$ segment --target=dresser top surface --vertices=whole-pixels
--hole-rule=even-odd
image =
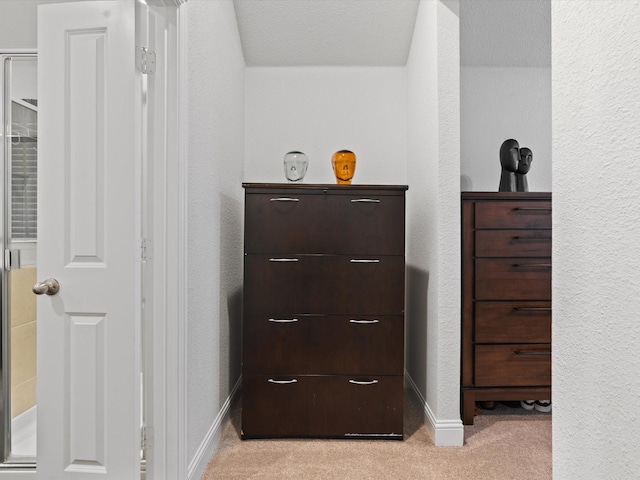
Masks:
[[[242,186],[246,191],[261,190],[274,190],[303,191],[309,193],[313,193],[318,191],[323,192],[335,192],[354,193],[364,191],[395,191],[402,192],[408,189],[408,185],[378,185],[356,184],[349,185],[327,184],[307,184],[285,183],[243,183]]]
[[[465,200],[538,200],[550,200],[552,196],[551,192],[492,192],[470,191],[461,192],[462,199]]]

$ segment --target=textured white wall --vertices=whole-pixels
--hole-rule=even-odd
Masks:
[[[190,0],[187,4],[189,36],[189,77],[188,200],[188,353],[187,455],[191,461],[214,423],[240,374],[240,339],[242,267],[243,181],[244,65],[232,1]]]
[[[37,46],[37,24],[36,22],[38,5],[43,4],[76,1],[81,0],[0,0],[0,52],[4,49],[35,49]]]
[[[555,480],[590,479],[623,479],[640,478],[640,458],[638,451],[640,380],[640,256],[637,252],[640,241],[640,187],[633,157],[640,147],[640,0],[604,0],[588,2],[554,1],[552,5],[553,91],[553,230],[553,346],[553,476]]]
[[[505,139],[515,138],[521,146],[530,148],[533,153],[533,161],[531,169],[527,176],[530,191],[551,191],[551,68],[535,67],[461,67],[461,191],[498,191],[501,169],[498,150]]]
[[[408,161],[409,186],[407,208],[407,259],[408,267],[407,290],[407,371],[426,402],[437,445],[462,444],[462,428],[459,409],[460,347],[460,261],[459,134],[460,130],[459,87],[459,56],[457,2],[424,0],[420,4],[408,66]]]
[[[534,159],[531,170],[527,175],[530,191],[551,191],[551,181],[551,11],[550,0],[460,0],[461,97],[461,172],[460,187],[462,191],[498,191],[500,174],[499,149],[505,139],[514,138],[524,147],[532,148]]]
[[[283,166],[284,153],[293,150],[303,151],[309,158],[309,166],[304,183],[335,183],[331,162],[332,153],[342,149],[352,150],[358,156],[353,184],[406,184],[407,175],[406,170],[406,69],[401,67],[251,67],[246,69],[245,168],[245,182],[286,182]]]

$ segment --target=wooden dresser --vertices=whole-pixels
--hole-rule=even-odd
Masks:
[[[551,194],[526,192],[462,192],[462,343],[461,412],[464,424],[473,424],[475,401],[493,401],[551,399]]]
[[[242,438],[289,437],[403,439],[404,307],[405,257],[405,186],[282,184],[245,184],[243,332]]]

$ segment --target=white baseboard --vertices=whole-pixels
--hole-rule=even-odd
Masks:
[[[240,377],[230,393],[223,406],[189,465],[187,478],[190,480],[199,480],[202,476],[211,458],[218,449],[222,433],[224,429],[230,420],[230,408],[233,401],[240,390],[242,377]]]
[[[445,420],[437,420],[431,409],[408,372],[405,371],[405,380],[409,388],[413,393],[422,407],[427,431],[433,441],[435,446],[439,447],[452,446],[462,446],[464,443],[464,427],[461,419]]]

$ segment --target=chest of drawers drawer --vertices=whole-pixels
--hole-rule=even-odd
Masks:
[[[321,374],[325,375],[347,373],[362,375],[372,374],[385,375],[402,375],[404,366],[403,349],[404,337],[403,316],[377,316],[363,317],[315,315],[292,315],[275,318],[259,315],[245,318],[244,337],[243,365],[247,372],[281,374],[291,373],[300,374]]]
[[[498,230],[475,230],[475,257],[551,257],[551,230],[533,230],[527,229],[523,230],[502,229]]]
[[[551,298],[551,264],[549,259],[508,258],[506,259],[475,259],[475,300],[546,300]]]
[[[551,229],[551,201],[542,201],[514,200],[512,201],[480,201],[476,202],[475,213],[475,228],[478,229]]]
[[[346,254],[404,255],[404,195],[392,195],[384,192],[363,190],[355,194],[334,191],[318,194],[301,193],[295,190],[269,193],[256,193],[247,195],[245,210],[249,224],[245,236],[245,251],[251,253]]]
[[[475,307],[475,343],[551,343],[551,302],[500,302],[476,302]]]
[[[243,432],[246,438],[276,437],[365,438],[403,439],[403,380],[402,376],[353,376],[295,375],[281,376],[249,374],[243,377]]]
[[[289,255],[285,257],[260,254],[255,255],[245,255],[245,274],[244,295],[253,301],[245,305],[245,312],[250,315],[261,313],[298,313],[376,315],[402,315],[404,311],[404,256],[380,256],[370,257],[335,255]]]
[[[480,387],[501,386],[528,386],[551,385],[551,352],[550,345],[510,344],[508,345],[476,345],[475,364],[475,385]]]

